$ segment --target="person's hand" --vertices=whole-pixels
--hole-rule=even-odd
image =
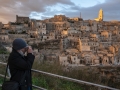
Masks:
[[[29,46],[27,52],[28,53],[33,53],[33,51],[31,46]]]

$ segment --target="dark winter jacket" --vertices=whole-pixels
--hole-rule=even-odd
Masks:
[[[27,56],[23,56],[15,50],[13,49],[11,53],[10,54],[9,58],[8,59],[8,63],[11,75],[11,76],[10,80],[19,82],[19,84],[21,80],[25,73],[26,70],[27,74],[23,83],[22,84],[24,85],[20,86],[20,89],[18,90],[27,90],[28,87],[30,87],[31,89],[32,90],[32,82],[31,77],[32,77],[31,74],[31,70],[34,60],[35,56],[33,55],[31,54],[33,53],[28,53]]]

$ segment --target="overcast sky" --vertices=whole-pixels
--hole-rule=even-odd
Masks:
[[[16,15],[21,16],[27,16],[31,18],[38,19],[43,19],[53,17],[55,15],[60,15],[58,14],[66,15],[68,17],[80,17],[80,11],[82,15],[82,18],[85,20],[90,19],[92,20],[98,16],[98,13],[100,9],[103,9],[104,15],[104,21],[119,20],[120,22],[120,0],[0,0],[0,22],[7,23],[10,21],[12,21],[14,22],[16,18]]]

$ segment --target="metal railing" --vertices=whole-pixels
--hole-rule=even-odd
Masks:
[[[46,72],[45,72],[38,70],[32,69],[33,72],[39,73],[50,76],[62,79],[67,80],[73,82],[80,83],[78,84],[83,84],[96,87],[98,88],[98,90],[104,89],[113,90],[120,90],[120,89],[118,89],[106,86],[98,84],[93,83],[80,80],[67,77],[54,74]],[[34,87],[41,90],[46,90],[46,89],[33,85],[33,87]],[[7,64],[5,63],[0,62],[0,64],[5,65]],[[2,77],[5,75],[0,74],[1,77],[2,75]]]
[[[31,86],[33,87],[40,90],[47,90],[47,89],[34,85]],[[7,63],[0,62],[0,64],[5,65],[7,65]],[[0,77],[5,77],[5,75],[0,74]],[[7,76],[6,76],[7,79],[11,78]],[[0,87],[2,86],[1,84]],[[9,73],[8,74],[9,76]]]

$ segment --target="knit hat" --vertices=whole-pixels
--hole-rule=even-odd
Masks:
[[[18,38],[14,40],[12,44],[14,49],[17,50],[23,49],[23,48],[27,47],[27,43],[22,39],[20,38]]]

